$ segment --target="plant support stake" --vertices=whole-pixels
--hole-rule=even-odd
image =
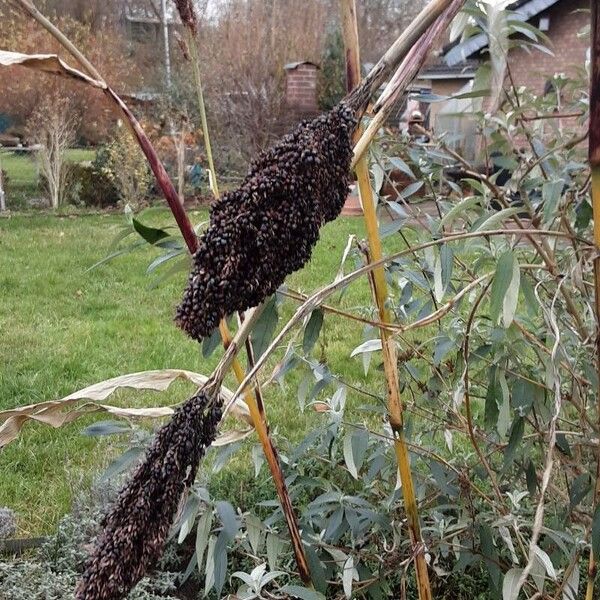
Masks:
[[[431,600],[432,596],[421,533],[420,524],[408,449],[404,436],[402,406],[399,389],[396,342],[388,329],[380,328],[385,376],[387,389],[387,406],[389,422],[394,435],[394,445],[400,476],[405,509],[408,519],[408,526],[415,563],[417,588],[420,600]],[[378,227],[375,203],[369,173],[368,156],[363,152],[355,166],[360,198],[363,209],[369,247],[368,262],[382,260],[382,250]],[[346,67],[348,92],[360,83],[360,55],[355,0],[341,0],[343,34],[346,51]],[[386,304],[388,293],[384,268],[382,266],[372,271],[372,286],[380,322],[389,323],[392,319]],[[360,137],[362,131],[359,126],[355,136]]]
[[[596,368],[600,377],[600,11],[597,0],[593,0],[591,4],[591,71],[590,96],[589,149],[589,160],[591,171],[591,183],[595,252],[594,265],[595,310],[596,322],[595,340],[596,348]],[[594,594],[594,582],[597,572],[597,558],[591,545],[586,596],[586,600],[593,600]],[[594,497],[594,521],[598,518],[597,514],[600,498],[600,452],[598,451]],[[596,390],[598,418],[600,421],[600,390]]]

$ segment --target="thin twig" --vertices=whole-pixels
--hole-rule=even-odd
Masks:
[[[498,236],[507,236],[524,233],[519,229],[502,229],[497,230],[468,232],[446,236],[385,256],[380,260],[366,265],[354,271],[318,290],[300,306],[257,361],[255,367],[250,370],[236,392],[235,397],[243,390],[262,367],[281,342],[293,328],[313,310],[321,305],[327,298],[353,281],[388,263],[414,252],[439,245],[461,240],[479,237]],[[564,238],[570,237],[566,233],[552,230],[539,230],[526,230],[530,235]]]
[[[548,439],[545,464],[541,483],[538,503],[536,508],[529,546],[528,561],[517,583],[517,587],[513,597],[517,598],[535,562],[537,546],[543,525],[543,519],[545,511],[545,498],[554,464],[554,450],[556,442],[557,421],[559,417],[562,404],[560,371],[557,356],[560,345],[561,333],[555,315],[555,306],[559,291],[557,290],[549,311],[545,309],[538,296],[538,300],[542,309],[555,336],[555,340],[552,353],[552,365],[554,373],[554,410],[548,428]],[[539,294],[536,288],[535,293]]]
[[[470,336],[473,322],[477,311],[492,282],[488,282],[478,295],[469,314],[467,321],[463,346],[463,358],[465,365],[462,378],[464,389],[464,399],[468,432],[471,443],[487,473],[500,506],[504,505],[504,499],[496,481],[494,474],[477,441],[474,432],[469,389],[469,350]]]

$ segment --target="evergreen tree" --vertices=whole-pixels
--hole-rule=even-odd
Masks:
[[[318,82],[318,100],[320,108],[324,110],[328,110],[334,107],[346,94],[345,54],[342,34],[339,28],[331,28],[328,32],[322,56],[321,65]]]

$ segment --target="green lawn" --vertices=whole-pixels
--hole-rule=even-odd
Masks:
[[[0,308],[0,409],[59,398],[85,386],[120,374],[149,369],[182,368],[209,374],[221,352],[217,352],[208,360],[203,359],[196,344],[180,332],[171,320],[185,282],[184,272],[153,290],[145,268],[159,251],[151,248],[115,260],[92,271],[85,270],[108,253],[110,242],[124,219],[117,214],[70,216],[35,215],[0,218],[0,251],[4,259],[0,266],[1,303]],[[56,430],[40,424],[26,424],[21,437],[0,453],[0,506],[12,506],[20,516],[20,534],[27,535],[50,531],[70,506],[73,494],[124,448],[118,438],[87,437],[80,434],[92,416]],[[303,270],[289,277],[289,286],[307,292],[334,278],[349,234],[363,235],[361,218],[341,218],[325,227],[311,262]],[[327,315],[322,340],[330,368],[351,382],[365,384],[361,360],[348,358],[350,350],[363,341],[361,324]],[[293,438],[303,434],[318,415],[309,411],[299,413],[293,379],[285,393],[275,384],[264,390],[271,424]],[[180,383],[164,394],[123,392],[112,401],[124,405],[170,404],[184,399],[193,388]],[[365,280],[353,284],[338,304],[350,309],[369,302],[369,291]],[[143,222],[165,225],[171,221],[167,211],[152,209],[142,216]],[[229,468],[253,472],[249,461],[237,460]],[[368,378],[382,386],[381,375],[373,367]],[[296,304],[289,299],[283,307],[283,314],[290,314]],[[362,399],[349,392],[348,402],[356,407]],[[206,213],[194,213],[195,223],[205,219]],[[316,347],[315,355],[320,357],[323,347]]]
[[[7,203],[9,208],[15,208],[24,207],[26,200],[40,196],[38,185],[38,170],[34,158],[28,154],[17,154],[4,150],[0,154],[0,166],[6,173],[8,180],[6,187]],[[75,163],[93,160],[96,151],[87,149],[70,149],[67,154],[68,160]]]

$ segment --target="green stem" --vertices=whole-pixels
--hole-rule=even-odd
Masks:
[[[220,197],[214,164],[209,132],[203,91],[197,42],[196,38],[188,31],[188,43],[196,88],[204,142],[210,174],[210,187],[216,199]]]

